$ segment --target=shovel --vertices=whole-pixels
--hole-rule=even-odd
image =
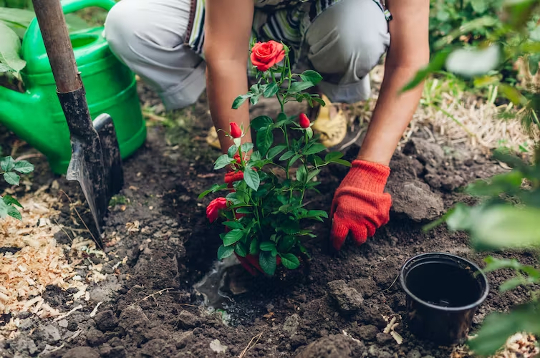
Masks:
[[[61,5],[59,0],[32,0],[37,19],[57,87],[57,94],[69,128],[72,150],[72,155],[67,174],[67,179],[79,183],[92,213],[94,224],[88,227],[97,244],[102,247],[101,235],[105,216],[110,199],[121,190],[123,183],[123,173],[120,153],[114,125],[111,117],[107,114],[102,114],[93,122],[90,116],[83,86],[76,64],[73,50]]]

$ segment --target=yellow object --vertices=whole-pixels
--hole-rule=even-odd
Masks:
[[[215,149],[221,150],[221,148],[217,132],[214,126],[212,126],[209,130],[206,139],[207,143],[212,147],[217,148]]]
[[[330,116],[330,108],[332,105],[327,97],[323,95],[322,98],[325,102],[326,106],[321,106],[317,117],[312,126],[312,129],[316,132],[320,134],[321,143],[327,147],[327,148],[332,147],[340,143],[345,139],[347,132],[347,119],[341,108],[339,108],[338,112],[335,116]]]

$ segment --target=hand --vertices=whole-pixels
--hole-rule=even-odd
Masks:
[[[391,196],[383,191],[391,169],[384,165],[355,159],[349,172],[335,193],[331,208],[332,226],[331,240],[335,249],[339,251],[350,231],[357,245],[363,244],[367,238],[373,236],[376,229],[389,222],[389,212],[391,205]]]

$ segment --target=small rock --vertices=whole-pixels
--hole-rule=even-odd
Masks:
[[[98,329],[104,332],[112,330],[117,327],[118,323],[118,321],[112,310],[108,310],[100,312],[95,316],[96,327],[97,325]]]
[[[435,358],[431,355],[427,355],[422,358]]]
[[[346,313],[352,313],[357,311],[362,308],[363,298],[361,294],[355,289],[350,287],[342,280],[338,280],[327,283],[330,289],[330,295],[336,302],[341,312]]]
[[[46,338],[48,342],[53,343],[54,343],[58,342],[61,338],[61,337],[60,333],[57,327],[51,324],[52,325],[48,325],[41,327],[42,332],[46,335],[47,338]]]
[[[183,310],[178,315],[178,322],[180,327],[184,329],[188,329],[196,327],[200,322],[200,318],[191,313],[187,311]]]
[[[30,318],[26,318],[28,319],[21,320],[18,327],[21,330],[27,330],[31,329],[34,325],[34,323],[32,319]]]
[[[63,328],[67,328],[68,324],[68,321],[65,319],[63,319],[59,321],[58,324],[59,326]]]
[[[407,358],[421,358],[421,355],[419,351],[415,349],[411,350],[407,355]]]
[[[370,277],[368,278],[361,278],[353,280],[349,283],[349,286],[355,289],[359,292],[361,293],[364,298],[368,298],[374,295],[378,291],[377,286],[374,280]]]
[[[376,335],[376,339],[379,344],[384,345],[389,344],[392,340],[393,342],[393,337],[389,334],[385,333],[379,333]]]
[[[144,357],[155,357],[164,356],[160,353],[165,349],[166,345],[166,344],[165,340],[161,339],[155,339],[148,342],[142,347],[141,354]]]
[[[358,335],[359,335],[362,340],[371,341],[375,340],[379,331],[379,330],[376,326],[372,325],[363,325],[365,326],[360,326],[357,330]]]
[[[413,138],[406,144],[403,150],[403,153],[409,155],[416,155],[418,159],[422,164],[427,165],[437,166],[441,164],[444,159],[445,155],[444,151],[439,145],[420,138]]]
[[[224,345],[222,345],[220,341],[217,338],[210,343],[210,346],[211,350],[219,354],[220,353],[225,353],[228,347]]]
[[[61,356],[63,357],[61,358],[100,358],[100,354],[98,352],[91,348],[86,346],[81,346],[83,347],[76,347],[69,350]]]
[[[105,343],[106,339],[105,335],[100,331],[96,329],[90,329],[86,335],[86,339],[89,346],[94,347],[96,347],[104,343]]]
[[[68,330],[73,332],[77,330],[78,328],[78,323],[74,321],[73,321],[69,322],[69,323],[67,327]]]
[[[32,355],[37,352],[37,348],[33,340],[32,339],[21,336],[20,336],[10,344],[14,351],[21,352],[27,352],[31,355]]]
[[[194,337],[193,332],[191,331],[187,331],[183,332],[179,333],[181,334],[175,335],[173,336],[173,340],[175,343],[177,349],[182,349],[186,346],[190,339]]]
[[[369,353],[372,357],[381,358],[392,358],[392,354],[382,349],[376,345],[373,345],[369,347]]]
[[[32,314],[28,311],[22,311],[24,312],[20,312],[17,316],[17,318],[22,319],[20,320],[24,319],[29,318]]]
[[[416,180],[406,182],[388,184],[388,191],[392,197],[392,207],[395,212],[405,214],[411,219],[418,222],[425,220],[432,220],[438,217],[444,211],[444,205],[441,196],[432,192],[427,184]]]
[[[343,335],[333,335],[326,337],[324,337],[310,344],[297,355],[296,358],[339,358],[351,356],[352,352],[360,343],[356,342],[350,337]]]
[[[296,334],[300,322],[300,318],[298,314],[293,314],[287,318],[283,326],[283,331],[287,332],[289,336],[292,336]]]

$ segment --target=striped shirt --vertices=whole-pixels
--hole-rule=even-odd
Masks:
[[[304,37],[308,26],[326,9],[341,0],[255,0],[255,9],[252,30],[252,39],[262,42],[272,40],[281,41],[291,48],[290,58],[293,64],[300,56],[301,49],[304,41]],[[202,55],[204,39],[205,0],[192,0],[190,19],[186,40],[186,44],[196,52]]]
[[[289,55],[291,64],[295,64],[302,56],[305,34],[312,23],[323,11],[342,0],[254,0],[255,8],[251,38],[260,42],[272,40],[285,43],[291,50]],[[190,19],[185,43],[191,48],[202,56],[204,39],[205,0],[192,0]],[[373,0],[381,9],[389,19],[389,14],[383,8],[379,0]]]

